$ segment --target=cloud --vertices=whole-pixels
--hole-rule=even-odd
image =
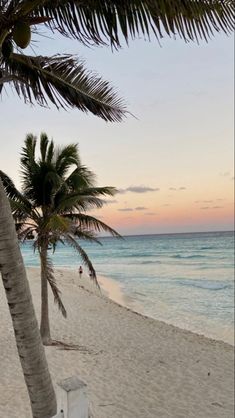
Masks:
[[[161,189],[157,188],[154,188],[146,186],[131,186],[127,188],[126,191],[137,193],[143,193],[155,191],[159,191]]]
[[[205,207],[204,207],[199,208],[203,210],[216,209],[221,209],[224,207],[222,206],[210,206],[212,207],[207,206]]]
[[[146,213],[143,215],[152,216],[157,214],[153,212],[147,212],[149,213]]]
[[[212,200],[196,200],[198,201],[194,201],[194,203],[211,203],[214,201]]]
[[[168,203],[167,203],[160,206],[167,207],[172,205]]]
[[[128,192],[139,193],[145,193],[150,192],[157,191],[161,190],[158,188],[154,188],[147,186],[130,186],[125,189],[120,189],[119,188],[118,193],[123,194]]]
[[[135,210],[140,211],[147,210],[147,208],[142,206],[138,206],[140,207],[136,207]]]
[[[119,209],[118,210],[118,211],[127,212],[133,211],[133,209],[131,208],[121,208]]]
[[[129,208],[121,208],[117,210],[119,211],[126,212],[135,211],[133,210],[140,211],[147,210],[148,208],[141,206],[133,208],[131,208],[127,207]]]
[[[182,186],[181,186],[177,188],[173,187],[170,187],[169,190],[174,191],[186,190],[186,187]]]

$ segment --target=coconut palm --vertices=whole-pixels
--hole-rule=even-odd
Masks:
[[[234,29],[234,2],[230,0],[174,0],[132,0],[128,1],[120,0],[111,1],[107,0],[0,0],[0,94],[4,84],[11,83],[19,96],[23,97],[26,102],[36,102],[43,105],[52,103],[60,107],[74,107],[84,111],[89,111],[105,120],[112,121],[121,120],[125,115],[125,107],[108,84],[86,72],[82,64],[71,56],[37,57],[24,55],[22,50],[15,47],[24,48],[30,40],[31,29],[37,31],[38,25],[46,25],[52,33],[57,31],[63,36],[74,38],[84,44],[94,44],[98,45],[109,44],[114,48],[121,47],[121,39],[127,41],[142,35],[149,38],[151,34],[159,39],[165,34],[174,37],[178,35],[186,41],[191,40],[209,39],[213,34],[219,31],[229,34]],[[10,210],[0,180],[0,270],[3,276],[11,279],[13,284],[16,279],[23,283],[26,279],[25,273],[11,260],[18,258],[19,250],[14,230],[10,225],[12,221]],[[37,346],[37,335],[25,344],[19,333],[15,327],[16,341],[20,359],[26,354],[22,350],[27,350],[28,354],[22,364],[26,382],[30,367],[30,355]],[[35,397],[31,403],[34,417],[46,418],[46,412],[55,409],[55,399],[40,402],[40,397]],[[15,288],[13,301],[9,296],[8,285],[4,278],[4,284],[14,327],[17,316],[11,306],[18,306],[22,293],[17,293]],[[32,401],[32,393],[39,393],[42,387],[36,378],[27,386]],[[31,296],[27,285],[25,284],[26,299],[30,305]],[[40,380],[45,387],[49,381],[46,377]],[[30,334],[30,329],[21,325],[22,331]],[[29,314],[28,319],[35,317],[33,310]],[[41,406],[45,411],[40,414],[37,408]],[[40,348],[37,355],[34,350],[34,358],[40,357]],[[6,224],[11,232],[6,235]],[[48,383],[48,394],[51,387]]]
[[[58,242],[65,243],[71,246],[78,252],[84,263],[89,269],[97,285],[96,272],[88,256],[79,243],[81,239],[98,242],[96,232],[104,231],[118,237],[119,234],[103,222],[86,213],[91,209],[103,207],[103,196],[114,196],[115,191],[114,187],[96,187],[94,174],[81,164],[77,145],[73,144],[60,148],[56,148],[53,141],[49,141],[47,135],[42,133],[40,137],[40,156],[37,160],[35,153],[37,138],[31,134],[27,135],[21,157],[22,192],[18,191],[6,174],[0,172],[0,176],[10,201],[19,239],[23,241],[34,234],[35,238],[34,247],[39,252],[41,268],[41,335],[43,343],[47,345],[52,343],[50,332],[48,304],[48,282],[50,285],[56,302],[63,315],[66,317],[66,310],[61,299],[60,293],[55,280],[52,263],[48,256],[48,251],[51,247],[55,250]]]
[[[53,32],[58,32],[62,35],[73,38],[86,45],[94,44],[99,45],[109,44],[114,48],[120,48],[122,39],[128,42],[129,38],[135,38],[142,35],[148,38],[152,35],[159,39],[166,35],[173,37],[177,35],[186,41],[203,39],[208,40],[215,32],[222,31],[227,34],[233,30],[234,26],[233,14],[234,8],[234,2],[230,0],[225,1],[217,0],[173,0],[132,0],[128,1],[122,0],[85,0],[1,0],[0,5],[0,47],[2,54],[0,61],[0,84],[12,82],[18,95],[22,96],[27,101],[46,105],[50,102],[60,107],[74,107],[84,111],[88,111],[109,121],[120,121],[125,114],[125,108],[122,102],[106,82],[85,71],[83,64],[70,55],[48,57],[23,55],[22,50],[16,52],[15,47],[25,48],[29,44],[31,37],[31,31],[37,32],[39,25],[44,25]]]

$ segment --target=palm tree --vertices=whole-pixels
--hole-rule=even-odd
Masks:
[[[11,314],[15,336],[17,346],[26,384],[28,389],[34,418],[49,418],[56,414],[56,400],[41,340],[28,283],[22,257],[18,245],[18,241],[13,220],[11,214],[10,205],[0,181],[0,223],[1,227],[0,246],[0,264],[3,283],[6,291],[9,309]]]
[[[42,340],[45,345],[53,344],[50,333],[48,302],[48,282],[51,287],[55,301],[62,313],[66,318],[66,310],[61,299],[59,290],[54,277],[52,263],[48,256],[48,250],[52,247],[55,251],[57,242],[66,243],[74,248],[92,273],[91,277],[98,284],[94,268],[88,256],[79,243],[79,239],[100,242],[97,238],[96,232],[104,231],[118,237],[119,234],[103,222],[88,214],[87,211],[94,208],[101,208],[103,204],[102,196],[113,196],[115,192],[114,187],[96,187],[94,174],[81,164],[77,146],[73,144],[60,148],[54,148],[54,141],[49,141],[47,135],[42,133],[40,137],[40,158],[36,159],[35,153],[37,138],[31,134],[27,135],[21,157],[22,193],[18,191],[8,176],[0,171],[0,176],[10,201],[19,239],[23,241],[34,234],[36,238],[33,247],[39,251],[41,270],[41,324],[40,328]]]
[[[108,121],[122,120],[126,113],[126,108],[106,82],[87,73],[81,63],[71,56],[38,57],[26,56],[21,49],[13,53],[13,46],[25,47],[30,38],[30,27],[37,31],[37,25],[42,24],[53,32],[58,31],[61,35],[76,39],[86,45],[93,44],[100,45],[109,44],[114,48],[120,48],[121,39],[137,38],[141,34],[148,38],[152,35],[159,39],[165,33],[169,36],[179,36],[186,41],[203,39],[207,40],[216,32],[221,31],[229,35],[234,28],[234,2],[230,0],[174,0],[132,0],[128,1],[116,0],[85,0],[0,0],[0,94],[4,84],[11,83],[19,96],[23,97],[26,102],[36,102],[42,105],[52,103],[60,107],[74,107],[84,111],[88,111]],[[26,276],[12,260],[18,257],[19,249],[13,227],[9,227],[13,221],[0,179],[0,270],[2,275],[14,328],[16,315],[11,305],[17,306],[20,301],[20,293],[14,292],[14,303],[9,296],[8,285],[4,279],[6,271],[13,284],[16,279],[20,282],[25,282]],[[34,417],[43,418],[47,416],[45,412],[55,409],[55,399],[43,402],[44,410],[40,415],[37,409],[37,402],[33,398],[32,407]],[[30,353],[37,344],[37,336],[25,344],[23,339],[17,337],[17,329],[15,329],[17,347],[21,359],[23,347]],[[28,386],[30,397],[41,390],[36,377]],[[22,365],[27,384],[28,367],[26,360]],[[19,34],[19,27],[24,28],[24,45]],[[24,285],[29,305],[31,298],[28,286]],[[22,326],[22,330],[30,335],[30,329]],[[27,318],[32,318],[36,315],[32,310]],[[43,378],[44,388],[50,380]],[[34,358],[40,358],[40,348]],[[11,232],[6,235],[6,224]],[[48,394],[50,391],[50,384],[48,384]]]

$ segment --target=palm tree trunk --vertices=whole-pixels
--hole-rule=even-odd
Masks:
[[[41,274],[41,319],[40,330],[42,341],[44,345],[50,345],[52,341],[51,339],[50,330],[49,315],[48,292],[47,268],[47,244],[41,246],[40,252]]]
[[[50,418],[56,414],[56,399],[49,372],[43,346],[41,340],[28,283],[21,253],[19,247],[14,224],[9,203],[0,180],[0,270],[11,316],[14,330],[16,343],[22,368],[30,399],[33,418]]]

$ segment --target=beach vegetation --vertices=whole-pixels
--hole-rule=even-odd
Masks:
[[[72,247],[78,254],[91,273],[90,277],[98,284],[95,270],[89,257],[81,245],[81,240],[101,243],[96,235],[102,231],[113,236],[120,237],[118,233],[102,221],[91,215],[89,211],[100,208],[104,205],[104,196],[114,196],[116,191],[114,187],[97,187],[94,173],[81,163],[79,152],[77,144],[72,144],[61,147],[56,147],[52,139],[50,142],[46,134],[42,133],[40,137],[40,157],[36,158],[36,150],[37,138],[31,134],[27,135],[20,159],[22,184],[22,191],[17,190],[13,182],[7,175],[0,171],[0,175],[11,205],[13,217],[15,221],[18,237],[22,242],[35,236],[34,249],[39,252],[41,272],[41,323],[40,328],[42,340],[45,345],[52,344],[49,320],[48,291],[48,283],[52,290],[55,302],[65,318],[67,314],[54,276],[53,265],[48,253],[51,248],[54,252],[58,243],[66,244]]]

